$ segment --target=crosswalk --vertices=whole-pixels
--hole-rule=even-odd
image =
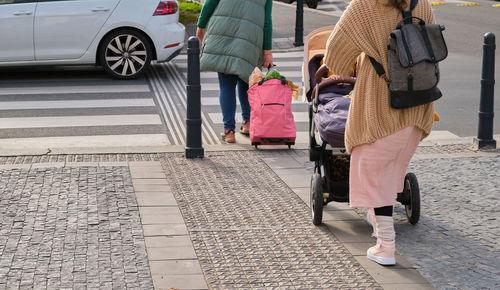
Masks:
[[[63,71],[35,73],[28,77],[4,77],[0,79],[0,150],[20,144],[33,144],[44,139],[87,147],[112,145],[117,146],[157,146],[184,145],[186,132],[186,110],[187,54],[181,54],[171,62],[153,65],[144,78],[132,81],[117,81],[109,79],[99,69],[79,72],[77,68],[67,73]],[[203,144],[221,144],[222,118],[219,106],[217,73],[203,72],[201,76],[202,94],[202,128]],[[301,87],[302,52],[274,53],[276,70]],[[298,130],[305,134],[308,128],[307,105],[295,99],[292,105]],[[237,114],[237,121],[242,122],[241,117]],[[51,146],[49,141],[42,146]]]
[[[332,15],[340,17],[350,2],[346,0],[323,0],[319,2],[318,1],[318,5],[316,9],[319,10],[327,12]]]

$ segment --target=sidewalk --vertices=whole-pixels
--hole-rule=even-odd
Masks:
[[[319,289],[348,288],[393,289],[474,288],[474,285],[489,288],[498,286],[498,223],[495,206],[488,202],[495,200],[499,177],[500,152],[472,152],[467,145],[420,146],[411,167],[420,179],[423,197],[421,222],[415,227],[409,226],[399,208],[396,215],[399,253],[408,253],[412,262],[398,254],[395,267],[383,267],[365,259],[365,249],[375,242],[370,236],[370,228],[360,214],[341,203],[331,203],[326,207],[322,226],[316,227],[310,222],[309,187],[312,165],[305,150],[223,150],[231,146],[224,145],[206,152],[204,159],[185,159],[182,153],[142,154],[104,154],[0,157],[1,226],[0,245],[0,289],[21,288],[105,288],[163,289],[176,288],[185,289],[300,288]],[[433,198],[447,198],[458,201],[464,198],[463,187],[472,189],[471,184],[482,184],[479,192],[472,194],[474,207],[465,206],[462,210],[482,210],[481,224],[470,227],[467,220],[453,221],[444,228],[439,218],[446,221],[445,213],[452,215],[459,205],[435,208]],[[449,174],[451,167],[458,174],[466,172],[490,173],[458,188]],[[452,248],[472,251],[466,258]],[[436,175],[441,168],[447,170],[440,176]],[[431,182],[436,179],[441,188]],[[432,235],[442,235],[437,240]]]

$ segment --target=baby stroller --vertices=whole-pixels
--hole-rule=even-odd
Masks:
[[[345,98],[355,86],[355,78],[343,79],[326,78],[327,68],[321,64],[327,40],[334,26],[319,28],[307,36],[304,51],[303,77],[304,89],[304,97],[309,103],[309,157],[315,164],[310,186],[310,203],[313,224],[318,225],[322,224],[323,207],[331,201],[342,202],[349,202],[349,165],[350,157],[347,153],[344,146],[344,135],[350,98]],[[414,173],[406,173],[403,192],[397,194],[397,201],[404,205],[408,221],[412,224],[416,224],[420,216],[420,197],[418,181]]]

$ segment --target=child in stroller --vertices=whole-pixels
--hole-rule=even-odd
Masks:
[[[349,108],[350,98],[346,96],[353,90],[355,83],[355,69],[353,69],[353,77],[345,79],[335,76],[329,76],[326,66],[321,65],[326,41],[334,27],[330,26],[317,29],[308,35],[304,52],[303,76],[304,82],[304,97],[309,103],[309,159],[315,163],[314,172],[311,178],[310,195],[310,202],[313,224],[318,225],[322,223],[323,207],[331,201],[342,202],[349,202],[349,165],[350,157],[344,146],[344,139],[345,125]],[[413,173],[407,173],[404,182],[404,191],[398,194],[397,200],[405,206],[406,214],[409,222],[414,225],[418,222],[420,214],[420,196],[417,178]]]

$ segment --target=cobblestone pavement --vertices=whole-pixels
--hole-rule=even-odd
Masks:
[[[208,152],[203,160],[187,160],[180,154],[168,154],[162,160],[169,183],[174,190],[178,204],[183,216],[209,287],[215,289],[270,288],[293,289],[303,288],[346,289],[366,288],[373,289],[381,288],[343,246],[325,227],[314,227],[310,221],[310,210],[298,196],[268,167],[259,159],[257,153],[250,151]]]
[[[64,155],[36,155],[0,157],[0,165],[19,164],[46,163],[57,163],[64,162],[68,163],[73,162],[115,162],[138,161],[158,161],[160,157],[155,153],[150,154],[86,154]]]
[[[396,226],[398,245],[398,250],[434,285],[440,289],[500,289],[500,224],[499,219],[500,155],[486,157],[424,159],[412,161],[409,170],[418,176],[421,194],[421,218],[417,226],[412,226],[405,221],[404,210],[401,205],[396,208],[400,220]]]
[[[410,163],[409,171],[415,173],[419,181],[421,198],[421,218],[416,226],[408,224],[403,205],[396,203],[395,214],[397,238],[397,249],[424,277],[438,289],[500,289],[500,224],[499,219],[500,157],[499,150],[491,151],[491,156],[471,157],[445,157],[460,154],[468,156],[473,153],[471,145],[458,145],[418,147],[416,158]],[[261,153],[276,156],[283,154],[290,154],[300,161],[306,159],[307,151]],[[314,164],[305,160],[304,165],[312,174]],[[426,158],[425,155],[436,156],[436,154],[445,158]],[[365,210],[356,210],[364,218]]]
[[[88,288],[101,289],[152,289],[152,284],[138,208],[130,178],[128,167],[61,167],[57,168],[0,169],[0,289],[58,289],[63,288],[84,289]]]

